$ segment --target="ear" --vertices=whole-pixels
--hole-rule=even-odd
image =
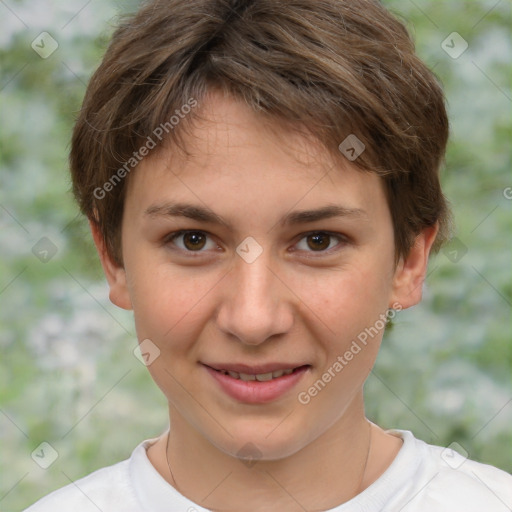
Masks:
[[[105,275],[110,289],[109,298],[112,303],[123,309],[131,310],[132,306],[126,280],[126,273],[124,268],[113,261],[107,251],[105,243],[102,235],[97,224],[93,221],[89,219],[89,224]]]
[[[393,307],[393,304],[399,303],[402,309],[406,309],[419,303],[422,297],[422,287],[425,277],[427,271],[429,255],[437,234],[439,227],[436,222],[436,225],[426,228],[417,236],[413,245],[407,257],[401,258],[397,266],[393,279],[393,290],[389,307]]]

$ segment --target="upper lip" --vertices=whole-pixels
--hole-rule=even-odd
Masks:
[[[299,363],[271,363],[255,365],[224,363],[201,363],[216,370],[222,370],[251,375],[256,375],[274,372],[281,370],[292,369],[303,366],[310,366]]]

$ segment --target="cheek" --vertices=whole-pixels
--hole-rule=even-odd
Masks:
[[[152,339],[156,344],[174,350],[184,350],[194,340],[194,336],[199,333],[205,320],[205,309],[208,293],[213,290],[218,280],[217,276],[207,275],[199,277],[186,269],[175,270],[169,267],[148,265],[143,268],[136,269],[130,277],[130,293],[132,300],[137,335],[140,340],[147,338]],[[172,343],[173,340],[179,340],[179,343]]]
[[[172,272],[168,269],[157,270],[153,267],[153,271],[142,271],[133,276],[132,286],[134,318],[137,336],[140,341],[148,339],[158,348],[159,355],[147,368],[155,382],[171,402],[187,404],[188,397],[179,383],[188,382],[187,387],[188,391],[194,394],[200,393],[189,380],[191,367],[199,358],[199,347],[197,342],[205,328],[206,323],[213,313],[208,300],[208,295],[214,288],[219,279],[206,275],[201,279],[190,276],[190,271],[182,270]]]
[[[321,279],[316,278],[310,284],[309,288],[316,291],[306,296],[305,304],[316,314],[317,324],[322,324],[330,335],[329,339],[334,339],[336,344],[348,341],[356,337],[362,331],[373,326],[382,314],[386,313],[390,291],[390,276],[383,277],[379,273],[371,270],[372,267],[363,266],[357,267],[353,266],[330,274]],[[302,288],[308,287],[305,281]]]
[[[322,345],[323,355],[318,355],[316,372],[307,386],[300,390],[302,394],[298,397],[299,407],[304,407],[308,413],[305,420],[313,438],[321,433],[325,428],[339,419],[361,389],[376,360],[386,323],[388,279],[382,279],[378,273],[360,270],[353,267],[325,281],[326,286],[316,288],[317,292],[311,295],[309,304],[311,323],[317,330],[315,336],[317,343]],[[324,422],[320,424],[315,418],[324,418]]]

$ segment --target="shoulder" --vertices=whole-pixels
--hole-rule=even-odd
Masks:
[[[426,510],[444,511],[463,510],[467,512],[480,512],[484,510],[491,512],[511,511],[512,505],[512,475],[495,467],[475,461],[461,455],[452,449],[431,445],[414,438],[415,446],[421,456],[421,461],[416,473],[413,484],[415,488],[408,505],[403,512]]]
[[[96,512],[102,510],[130,512],[136,510],[136,497],[131,487],[128,468],[129,459],[98,470],[47,495],[28,508],[23,512],[53,512],[57,510],[73,510],[73,512]]]

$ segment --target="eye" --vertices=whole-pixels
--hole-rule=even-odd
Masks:
[[[169,234],[164,240],[164,245],[172,245],[176,246],[178,250],[188,253],[196,253],[207,252],[202,250],[206,247],[207,250],[209,234],[203,231],[184,230]],[[338,245],[349,243],[345,236],[328,232],[318,231],[314,232],[306,233],[299,241],[296,245],[296,250],[312,253],[330,253],[333,247],[332,243],[333,239],[338,239]],[[219,246],[210,240],[210,250],[215,250]],[[302,240],[306,241],[305,245],[300,247]]]
[[[305,252],[322,253],[331,252],[332,247],[331,243],[333,239],[338,239],[338,245],[342,245],[347,242],[347,238],[342,235],[319,231],[306,233],[296,246],[300,250],[304,250]],[[306,241],[302,249],[300,246],[302,239]]]
[[[177,246],[181,250],[188,252],[205,252],[201,250],[207,245],[206,241],[208,237],[208,234],[202,231],[181,231],[174,233],[165,238],[164,242],[166,245],[170,243]],[[182,238],[182,244],[176,243],[175,240],[178,240]],[[211,249],[215,249],[216,245],[212,242],[213,246]]]

